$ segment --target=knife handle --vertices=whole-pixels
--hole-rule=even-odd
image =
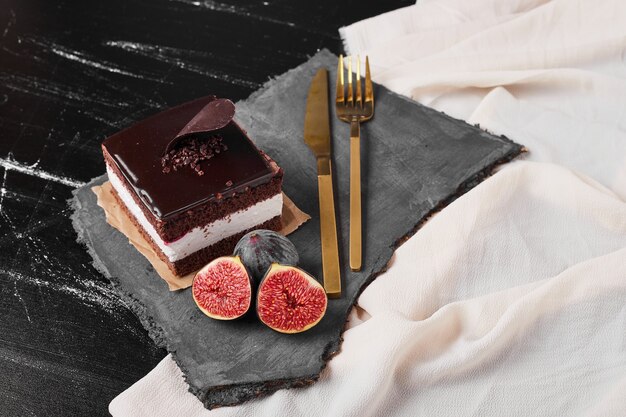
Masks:
[[[341,282],[339,264],[336,221],[335,218],[335,210],[333,193],[332,174],[326,175],[318,175],[318,183],[320,214],[321,246],[322,251],[323,279],[325,291],[330,298],[337,298],[341,296]]]
[[[362,266],[362,220],[361,197],[361,168],[360,145],[360,128],[359,121],[355,119],[351,121],[350,154],[350,239],[349,243],[350,247],[350,267],[352,271],[360,271]]]

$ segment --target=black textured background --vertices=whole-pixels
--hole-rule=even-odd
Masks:
[[[413,3],[406,0],[371,1],[299,0],[256,1],[238,0],[120,0],[98,1],[0,0],[0,416],[31,416],[106,415],[109,400],[151,370],[166,353],[154,345],[136,318],[122,303],[105,278],[91,266],[91,258],[75,240],[66,202],[72,190],[105,171],[98,144],[109,134],[160,109],[212,92],[236,100],[246,97],[270,78],[300,64],[322,47],[337,53],[341,50],[337,27]]]

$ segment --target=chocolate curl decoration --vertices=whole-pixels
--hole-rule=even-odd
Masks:
[[[193,134],[200,133],[208,133],[221,129],[230,123],[234,116],[235,112],[235,106],[233,102],[228,99],[221,98],[211,101],[194,116],[166,146],[165,155],[175,146],[178,141]]]

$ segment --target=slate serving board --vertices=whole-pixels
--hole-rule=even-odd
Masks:
[[[107,224],[90,186],[106,181],[106,176],[98,178],[75,193],[73,221],[80,240],[86,244],[97,268],[113,282],[129,306],[138,316],[156,343],[170,351],[183,372],[192,392],[209,408],[235,404],[285,388],[302,386],[314,382],[327,361],[340,350],[341,335],[347,315],[358,295],[368,283],[384,270],[396,246],[415,232],[423,220],[478,183],[498,165],[524,152],[521,146],[505,138],[495,136],[395,94],[375,84],[376,111],[374,119],[362,126],[362,178],[364,237],[363,272],[351,273],[348,263],[349,199],[349,126],[332,116],[333,154],[343,292],[342,298],[330,301],[325,318],[310,331],[294,335],[284,335],[266,328],[251,316],[237,322],[223,322],[209,319],[196,308],[189,290],[170,292],[145,259],[129,246],[126,238]],[[302,267],[321,279],[321,260],[315,159],[302,140],[306,97],[311,77],[322,65],[330,70],[329,78],[334,85],[337,57],[324,49],[302,65],[271,81],[248,99],[237,104],[236,119],[249,133],[258,146],[272,156],[285,171],[284,190],[312,219],[289,237],[299,250]],[[334,86],[329,94],[334,98]]]

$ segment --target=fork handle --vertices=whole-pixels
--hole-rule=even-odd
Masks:
[[[351,121],[350,146],[350,267],[352,271],[360,271],[362,266],[362,221],[361,217],[362,213],[361,204],[361,168],[360,145],[360,124],[357,118]]]

